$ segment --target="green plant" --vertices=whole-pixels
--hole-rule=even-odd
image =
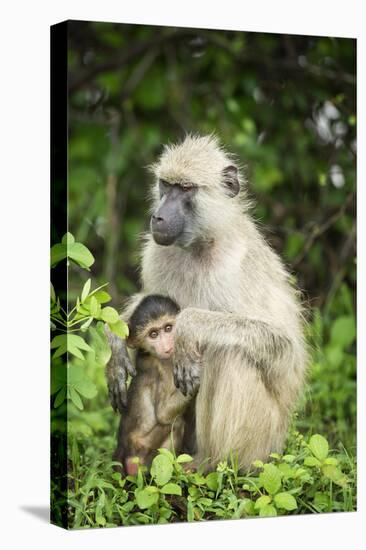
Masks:
[[[93,352],[105,365],[110,357],[110,350],[104,334],[104,324],[108,325],[109,329],[122,339],[128,335],[128,327],[120,318],[117,311],[112,307],[102,305],[110,301],[110,295],[104,290],[108,282],[92,290],[90,277],[85,283],[75,305],[70,310],[68,302],[64,308],[51,283],[51,330],[62,333],[55,335],[51,342],[51,349],[55,350],[52,357],[51,395],[55,395],[54,404],[55,408],[59,407],[66,398],[71,400],[79,409],[83,409],[83,402],[81,396],[89,399],[95,397],[97,390],[92,381],[86,378],[81,365],[70,363],[64,364],[56,360],[64,355],[73,356],[83,361],[85,358],[83,352]],[[68,265],[73,262],[87,271],[94,262],[94,258],[90,251],[83,244],[76,241],[71,233],[66,233],[63,237],[61,243],[55,244],[51,249],[51,267],[55,267],[60,261],[66,260]],[[91,347],[82,336],[74,333],[79,331],[85,333],[89,331],[94,337],[95,348]],[[97,321],[96,328],[91,326],[93,321]]]
[[[113,464],[108,458],[94,452],[92,462],[87,466],[83,451],[77,446],[75,438],[71,446],[70,461],[78,465],[76,470],[69,473],[69,480],[73,490],[69,493],[70,527],[83,527],[163,523],[181,521],[199,521],[211,519],[237,519],[246,517],[312,513],[355,509],[354,489],[355,485],[355,472],[354,459],[342,452],[330,452],[327,440],[318,433],[307,439],[294,430],[289,440],[285,454],[273,454],[269,463],[255,462],[253,472],[244,474],[237,469],[234,457],[218,465],[216,471],[205,474],[201,471],[193,472],[186,468],[192,458],[185,454],[176,456],[167,449],[160,449],[149,469],[140,465],[137,475],[124,477],[118,472],[113,472]]]

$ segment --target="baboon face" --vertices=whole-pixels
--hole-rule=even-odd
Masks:
[[[173,300],[167,296],[157,295],[148,295],[142,299],[131,316],[128,324],[129,328],[129,334],[127,341],[127,346],[146,352],[155,357],[162,360],[170,358],[174,350],[174,337],[173,335],[176,318],[180,310],[178,304]]]
[[[212,137],[187,136],[182,143],[166,147],[157,163],[151,167],[156,177],[156,181],[153,191],[154,206],[150,223],[151,231],[154,240],[157,244],[165,246],[174,245],[186,248],[195,243],[213,241],[219,223],[221,231],[225,230],[223,217],[229,220],[240,202],[231,200],[239,194],[240,188],[238,169],[233,163],[232,158],[220,147],[216,138]]]
[[[151,220],[151,231],[154,239],[157,244],[167,246],[174,243],[184,245],[190,231],[194,224],[194,197],[197,192],[197,188],[192,184],[172,184],[168,183],[163,180],[159,180],[159,189],[160,201],[157,208],[152,215]]]

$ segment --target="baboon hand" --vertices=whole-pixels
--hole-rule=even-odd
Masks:
[[[128,355],[125,342],[118,337],[114,335],[108,330],[105,331],[111,347],[112,355],[110,360],[106,368],[107,381],[110,401],[112,406],[115,411],[123,412],[127,405],[127,377],[129,373],[132,377],[136,375],[136,371]]]
[[[184,396],[188,396],[192,397],[197,394],[200,383],[200,376],[201,366],[200,362],[195,362],[187,356],[183,358],[173,358],[174,366],[174,370],[173,370],[175,386],[182,392]]]
[[[173,367],[174,382],[177,388],[186,396],[194,396],[198,391],[200,383],[201,367],[201,356],[198,351],[196,342],[194,340],[194,336],[188,334],[186,322],[189,322],[188,315],[188,310],[183,311],[178,317],[175,329],[174,344]]]

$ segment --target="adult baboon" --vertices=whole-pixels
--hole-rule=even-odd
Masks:
[[[288,275],[279,258],[262,237],[250,216],[248,203],[245,199],[244,182],[234,158],[221,147],[215,137],[188,136],[182,143],[165,147],[160,159],[152,168],[156,178],[152,191],[151,233],[147,236],[142,255],[142,294],[163,294],[171,297],[183,308],[176,321],[174,364],[175,382],[184,394],[194,394],[200,385],[196,403],[197,463],[209,458],[208,467],[213,467],[232,452],[238,456],[239,465],[246,469],[254,459],[266,459],[271,452],[281,450],[289,419],[303,382],[306,360],[301,311],[297,293],[290,284]],[[127,359],[122,341],[112,338],[113,357],[107,368],[109,388],[113,406],[121,409],[125,398],[126,371],[134,372]],[[132,309],[140,298],[138,294],[132,300]],[[128,318],[131,308],[127,307],[124,318]]]

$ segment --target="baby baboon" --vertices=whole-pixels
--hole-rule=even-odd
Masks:
[[[281,450],[290,416],[302,387],[306,365],[306,348],[303,336],[303,323],[298,293],[291,283],[287,272],[279,258],[262,237],[252,219],[245,196],[245,184],[234,158],[221,147],[215,137],[187,136],[182,143],[166,147],[157,163],[152,167],[155,177],[152,193],[153,204],[151,222],[151,234],[147,236],[142,258],[142,293],[134,297],[122,316],[126,319],[143,295],[156,293],[171,296],[182,308],[175,325],[174,373],[176,384],[184,394],[194,394],[199,389],[196,402],[197,462],[209,459],[208,467],[212,468],[231,454],[237,455],[240,468],[248,468],[254,459],[267,459],[270,453]],[[126,370],[131,371],[122,340],[111,337],[112,357],[107,369],[108,383],[113,406],[122,409],[125,396]]]
[[[136,363],[137,374],[131,382],[128,392],[127,410],[122,414],[118,436],[118,445],[114,458],[124,464],[127,474],[137,473],[137,464],[134,459],[138,456],[140,464],[149,464],[156,450],[161,447],[174,448],[179,453],[182,449],[185,425],[184,414],[191,399],[183,395],[174,385],[173,368],[171,357],[174,349],[174,338],[173,333],[176,317],[179,311],[178,305],[170,298],[158,295],[149,295],[142,300],[134,311],[129,321],[129,334],[127,345],[137,350]],[[192,435],[187,433],[187,440]]]

